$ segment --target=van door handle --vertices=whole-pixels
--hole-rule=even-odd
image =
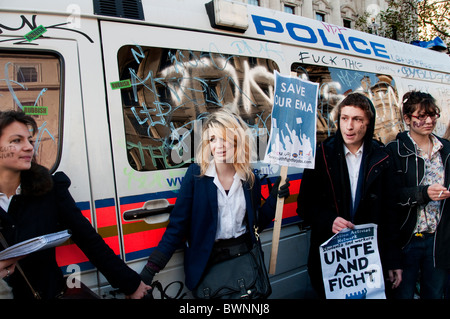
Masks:
[[[145,221],[150,224],[166,222],[167,221],[174,206],[170,204],[166,199],[159,199],[155,200],[152,200],[145,202],[142,208],[135,209],[126,211],[123,214],[123,219],[126,221],[130,221],[143,219]]]

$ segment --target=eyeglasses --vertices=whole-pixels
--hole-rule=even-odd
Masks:
[[[429,116],[431,120],[435,120],[439,118],[440,116],[440,114],[439,113],[435,113],[433,114],[421,114],[418,116],[417,116],[410,114],[411,116],[421,121],[425,121]]]

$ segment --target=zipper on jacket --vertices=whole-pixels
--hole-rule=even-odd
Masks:
[[[406,223],[409,218],[409,217],[411,213],[412,207],[411,207],[408,212],[408,214],[405,220],[402,225],[401,224],[400,230],[401,232],[401,230]],[[408,240],[401,248],[402,250],[408,245],[413,237],[414,233],[413,231],[412,235],[411,233]],[[417,213],[417,207],[416,209],[416,215]]]

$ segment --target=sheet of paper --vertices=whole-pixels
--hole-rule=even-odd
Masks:
[[[11,258],[23,256],[40,250],[46,249],[57,246],[65,242],[71,235],[69,230],[62,231],[45,235],[36,237],[16,244],[0,252],[0,260],[5,260]]]

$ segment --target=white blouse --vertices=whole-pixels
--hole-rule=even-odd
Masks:
[[[209,166],[205,174],[207,176],[214,177],[214,183],[217,187],[218,211],[218,216],[217,231],[215,239],[226,239],[238,237],[246,232],[246,228],[244,220],[246,209],[246,203],[242,183],[245,179],[237,173],[235,173],[233,182],[229,190],[228,194],[226,194],[225,190],[219,180],[213,160]]]

